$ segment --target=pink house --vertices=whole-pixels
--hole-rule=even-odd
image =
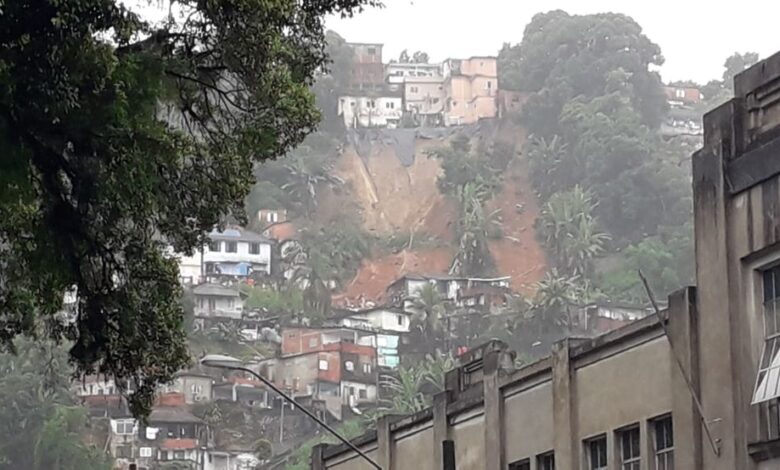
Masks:
[[[444,122],[446,126],[471,124],[485,118],[496,118],[498,113],[497,98],[498,93],[497,62],[496,57],[473,57],[468,59],[448,59],[443,64],[444,86],[445,95],[444,108]]]

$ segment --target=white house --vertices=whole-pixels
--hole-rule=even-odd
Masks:
[[[410,329],[410,322],[411,314],[400,309],[395,309],[387,307],[378,307],[370,309],[346,312],[337,318],[341,326],[357,328],[408,333]]]
[[[234,288],[212,283],[204,283],[193,288],[193,293],[195,300],[194,314],[196,318],[220,318],[241,319],[243,311],[243,300],[238,291]]]
[[[411,299],[419,297],[422,288],[429,284],[435,288],[441,298],[452,302],[459,306],[466,306],[465,293],[481,288],[487,288],[508,289],[510,285],[510,277],[480,278],[463,277],[437,274],[408,274],[393,282],[387,289],[388,297],[393,305],[402,305],[408,310]]]
[[[391,84],[402,83],[408,78],[429,77],[442,77],[442,65],[438,63],[431,64],[427,63],[390,63],[385,66],[385,71],[386,81]]]
[[[400,122],[403,112],[403,102],[401,96],[381,96],[377,97],[359,96],[343,96],[339,98],[338,109],[338,114],[343,117],[346,128],[371,127],[382,127],[393,128],[397,127]]]
[[[210,243],[194,252],[192,256],[181,255],[179,260],[180,270],[180,277],[185,284],[196,284],[210,277],[246,277],[257,272],[271,274],[272,246],[272,241],[261,235],[239,227],[232,227],[221,231],[212,231],[209,235]]]

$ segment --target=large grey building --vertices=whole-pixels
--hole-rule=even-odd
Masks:
[[[780,53],[735,77],[735,98],[704,116],[704,147],[693,156],[693,171],[697,288],[683,288],[669,297],[666,310],[592,340],[568,339],[557,343],[549,357],[515,371],[511,353],[499,343],[491,343],[465,357],[460,367],[448,373],[446,391],[436,396],[432,408],[413,416],[382,418],[376,431],[358,438],[355,443],[385,469],[529,470],[534,469],[656,469],[759,470],[780,468],[780,321],[777,308],[780,291]],[[313,468],[346,470],[372,468],[344,446],[317,446],[312,457]]]

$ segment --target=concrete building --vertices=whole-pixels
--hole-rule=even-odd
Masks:
[[[404,104],[404,111],[410,114],[418,125],[426,127],[435,127],[441,125],[443,121],[444,104],[446,99],[446,94],[444,88],[444,78],[440,75],[434,76],[411,76],[405,77],[403,84]]]
[[[403,112],[403,101],[401,96],[392,96],[388,94],[379,94],[375,96],[343,96],[339,98],[337,114],[342,117],[347,128],[370,128],[375,127],[394,128],[399,125]]]
[[[410,62],[404,63],[393,62],[385,65],[385,75],[387,83],[394,84],[401,84],[413,79],[424,77],[431,78],[442,77],[442,68],[441,64],[435,63],[414,63]]]
[[[194,287],[192,290],[195,302],[194,311],[196,322],[211,319],[232,319],[239,320],[242,318],[243,306],[243,300],[238,290],[232,287],[222,285],[213,283],[205,283]]]
[[[693,157],[693,174],[697,288],[684,288],[669,296],[667,309],[594,339],[569,338],[554,345],[551,356],[517,370],[513,368],[513,354],[496,341],[467,354],[446,379],[446,391],[435,397],[433,407],[413,416],[381,418],[375,431],[354,441],[385,469],[550,469],[649,469],[766,470],[780,468],[780,342],[777,304],[780,297],[780,63],[780,53],[739,74],[735,80],[735,98],[704,116],[704,146]],[[343,446],[318,446],[313,453],[313,468],[338,470],[371,468]]]
[[[195,250],[191,256],[179,255],[180,277],[184,284],[199,284],[207,280],[224,279],[243,279],[255,275],[270,275],[272,266],[272,241],[263,236],[240,227],[231,227],[221,231],[214,230],[209,235],[210,243],[201,249]]]
[[[346,311],[332,317],[332,321],[339,326],[368,331],[374,331],[377,355],[377,363],[378,367],[395,368],[400,364],[399,346],[403,337],[410,332],[411,314],[400,309],[385,307],[377,307],[369,309],[354,311]]]
[[[444,79],[445,102],[444,107],[444,122],[445,126],[472,124],[484,118],[495,118],[498,114],[498,105],[497,100],[498,92],[497,61],[496,57],[474,57],[467,59],[449,59],[443,63],[442,68]]]
[[[458,306],[474,306],[481,302],[484,304],[493,293],[495,289],[503,289],[508,293],[510,277],[482,278],[473,278],[441,274],[419,273],[410,273],[399,278],[388,286],[386,296],[390,304],[402,306],[406,310],[410,310],[414,298],[419,297],[421,289],[428,284],[433,285],[441,297],[452,302]]]
[[[349,86],[351,90],[360,92],[367,91],[375,91],[382,90],[384,86],[384,66],[382,62],[382,51],[383,45],[376,43],[348,43],[354,52],[352,70],[350,75]]]
[[[167,394],[170,393],[180,394],[183,398],[185,404],[189,405],[212,400],[212,386],[214,381],[211,376],[194,371],[182,371],[175,374],[174,382],[161,386],[161,393]]]

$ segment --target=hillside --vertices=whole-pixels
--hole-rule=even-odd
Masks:
[[[319,211],[322,216],[353,203],[358,209],[366,231],[380,237],[394,236],[408,241],[403,248],[391,254],[383,254],[365,259],[356,276],[334,300],[338,304],[358,305],[365,300],[379,301],[389,283],[401,275],[412,272],[448,273],[454,255],[453,234],[458,215],[455,203],[439,191],[437,180],[442,171],[439,159],[428,157],[426,151],[446,145],[455,133],[453,129],[419,130],[398,129],[366,132],[350,136],[350,145],[344,146],[334,171],[346,183],[339,193],[327,192],[323,197]],[[524,290],[541,278],[545,269],[544,251],[534,236],[533,226],[537,213],[537,203],[528,181],[522,157],[514,158],[505,174],[502,190],[487,204],[490,210],[500,209],[503,237],[489,242],[489,248],[496,262],[496,274],[510,276],[513,289]],[[489,144],[497,140],[512,144],[518,150],[525,139],[522,130],[507,121],[497,124],[486,123],[461,130],[475,142],[482,140]]]

